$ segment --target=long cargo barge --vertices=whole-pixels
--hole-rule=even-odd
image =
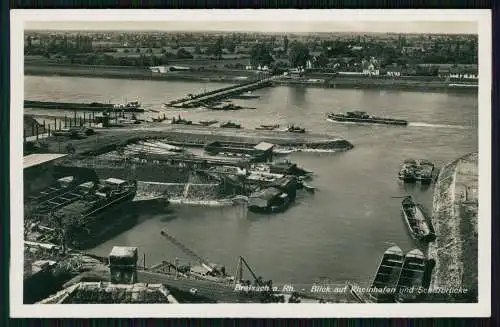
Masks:
[[[353,123],[377,124],[396,125],[404,126],[408,125],[408,121],[401,119],[397,119],[381,117],[373,116],[363,111],[352,111],[345,113],[329,113],[327,116],[327,120],[332,122]]]
[[[48,109],[65,110],[97,111],[99,112],[104,111],[131,112],[144,112],[144,110],[141,106],[139,102],[135,101],[124,104],[98,103],[100,102],[84,103],[63,102],[53,101],[40,101],[24,100],[24,108]]]

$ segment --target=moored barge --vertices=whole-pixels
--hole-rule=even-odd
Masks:
[[[418,249],[414,249],[406,253],[396,288],[396,292],[395,301],[400,303],[407,302],[414,302],[423,296],[424,292],[424,278],[426,267],[426,259],[423,253]]]
[[[121,220],[126,213],[106,218],[105,213],[109,210],[125,203],[131,202],[135,196],[137,188],[137,181],[129,181],[113,178],[108,178],[95,186],[94,191],[86,195],[81,199],[63,207],[58,212],[62,217],[62,224],[68,226],[66,238],[68,245],[75,248],[81,248],[89,241],[99,236],[100,232],[105,232],[109,227],[125,223]]]
[[[431,223],[424,214],[422,210],[418,204],[414,200],[411,196],[407,196],[403,198],[401,206],[401,211],[407,225],[412,238],[422,241],[426,241],[427,242],[432,241],[435,237],[435,233],[433,227]]]
[[[388,302],[394,302],[394,297],[398,281],[403,264],[404,254],[401,248],[395,245],[387,249],[384,253],[371,286],[372,290],[370,293],[371,297],[377,302],[387,303]]]

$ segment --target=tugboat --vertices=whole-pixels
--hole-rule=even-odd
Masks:
[[[369,293],[375,302],[382,303],[387,303],[394,302],[394,296],[397,285],[403,264],[404,254],[400,247],[396,246],[393,246],[385,251],[371,286],[376,292]]]
[[[292,124],[292,125],[289,126],[286,130],[287,132],[300,133],[304,133],[306,132],[305,128],[303,128],[296,126]]]
[[[241,129],[241,125],[237,123],[234,123],[230,121],[223,123],[220,124],[221,129],[222,128],[232,128]]]
[[[327,116],[327,121],[338,122],[367,123],[376,124],[380,124],[401,125],[405,126],[409,123],[405,120],[387,118],[372,116],[366,112],[362,111],[351,111],[344,113],[329,113]]]
[[[396,288],[396,292],[395,301],[398,303],[403,303],[414,302],[425,294],[422,290],[424,289],[424,278],[426,267],[426,259],[423,253],[418,249],[413,249],[406,254],[404,260]]]
[[[415,239],[428,242],[433,240],[435,237],[433,226],[432,226],[420,207],[413,199],[410,195],[403,198],[401,206],[401,211],[410,232],[411,236]]]
[[[177,119],[174,116],[171,123],[174,124],[178,124],[191,125],[192,123],[192,121],[186,120],[182,118],[181,118],[180,114]]]

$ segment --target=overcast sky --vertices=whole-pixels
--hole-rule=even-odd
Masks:
[[[287,21],[272,22],[268,21],[174,21],[169,22],[161,21],[123,21],[119,22],[113,21],[67,21],[35,22],[31,21],[25,23],[25,28],[29,30],[89,30],[146,31],[150,30],[165,31],[195,31],[199,32],[208,31],[274,32],[379,32],[408,33],[477,34],[477,23],[464,21],[460,22],[432,22],[386,22],[362,21],[346,22],[312,21],[307,22]]]
[[[23,22],[26,30],[104,30],[127,31],[181,31],[268,32],[282,33],[335,32],[421,33],[458,34],[478,34],[478,22],[490,18],[492,12],[483,10],[416,10],[42,10],[11,10],[12,20]]]

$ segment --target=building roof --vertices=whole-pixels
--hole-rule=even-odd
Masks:
[[[255,150],[266,151],[271,150],[274,146],[275,145],[267,142],[261,142],[254,147]]]
[[[34,166],[35,166],[52,161],[59,158],[66,156],[67,154],[46,153],[42,153],[40,154],[34,154],[28,155],[23,157],[23,163],[24,169]]]
[[[136,247],[115,246],[114,246],[110,254],[110,256],[115,257],[133,257],[137,255],[137,251],[138,251],[137,247]]]
[[[127,284],[114,284],[107,282],[80,282],[65,289],[39,302],[41,304],[78,304],[107,303],[112,304],[135,303],[177,303],[177,300],[172,296],[167,288],[161,284],[152,284],[138,283],[129,285]]]

